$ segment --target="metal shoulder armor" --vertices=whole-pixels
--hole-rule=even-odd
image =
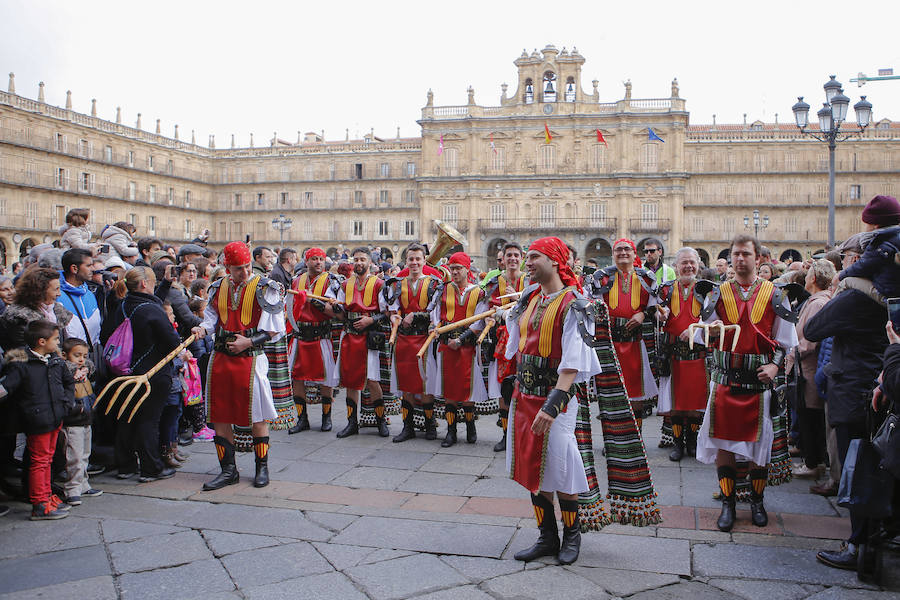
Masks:
[[[594,272],[593,276],[588,280],[591,297],[598,298],[608,293],[613,284],[615,274],[617,270],[615,266],[609,266]]]
[[[791,304],[791,295],[797,293],[796,291],[787,289],[790,286],[799,284],[776,284],[772,296],[772,306],[777,316],[793,324],[797,323],[799,319],[799,313],[790,308]],[[788,306],[783,305],[785,300],[787,300]]]
[[[586,345],[593,348],[599,346],[599,343],[595,336],[588,331],[587,322],[589,320],[596,323],[597,311],[597,304],[588,299],[583,295],[576,292],[574,300],[570,303],[569,308],[575,316],[577,323],[579,334]]]
[[[670,281],[664,282],[657,287],[656,291],[656,295],[660,304],[666,306],[670,303],[675,281]]]
[[[381,292],[388,306],[394,303],[400,295],[400,290],[399,279],[395,277],[389,277],[385,282],[382,288]]]
[[[712,315],[720,297],[720,290],[718,284],[704,280],[700,280],[695,286],[695,292],[700,294],[704,298],[705,302],[700,314],[701,319],[705,320]],[[701,286],[701,283],[709,284],[709,286]],[[703,290],[706,290],[705,294]]]
[[[527,307],[532,296],[540,290],[540,284],[533,284],[524,289],[519,299],[516,303],[514,307],[511,308],[507,316],[515,321]]]
[[[272,314],[276,314],[284,310],[284,302],[283,298],[285,294],[285,290],[281,284],[264,276],[260,276],[260,280],[256,290],[256,298],[263,311]],[[272,303],[268,303],[265,297],[267,288],[271,288],[277,291],[279,295],[279,301]]]

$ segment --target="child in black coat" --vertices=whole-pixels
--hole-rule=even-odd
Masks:
[[[94,368],[93,363],[88,359],[89,347],[84,340],[69,337],[63,344],[62,350],[68,369],[75,381],[75,402],[82,407],[82,411],[76,415],[67,417],[64,421],[62,433],[65,439],[66,472],[67,476],[65,484],[65,502],[72,506],[82,505],[82,497],[95,497],[101,495],[102,491],[91,487],[87,471],[92,445],[92,407],[96,398],[90,378],[93,374]]]
[[[10,401],[15,406],[26,435],[26,443],[30,458],[29,471],[29,495],[33,508],[31,520],[54,520],[66,517],[71,507],[51,492],[51,463],[64,417],[81,413],[82,407],[76,406],[74,392],[75,382],[64,360],[58,355],[59,339],[59,327],[48,320],[38,319],[26,325],[24,337],[27,348],[13,350],[7,354],[8,362],[0,379],[0,401]]]

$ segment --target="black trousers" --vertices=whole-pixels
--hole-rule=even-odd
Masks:
[[[824,409],[807,408],[802,400],[798,409],[798,425],[800,433],[800,447],[806,466],[812,469],[825,462],[827,457],[826,444],[826,434]]]
[[[846,458],[849,448],[850,442],[854,439],[868,438],[868,432],[865,423],[842,423],[834,425],[838,447],[838,451],[842,465],[846,465]],[[856,545],[866,542],[868,535],[868,519],[861,515],[856,515],[851,510],[851,535],[847,541]]]
[[[159,435],[160,419],[168,397],[172,382],[171,374],[157,375],[150,379],[151,391],[149,396],[143,403],[131,423],[127,423],[127,415],[131,409],[131,405],[117,424],[115,452],[117,466],[120,472],[135,472],[137,465],[135,461],[135,453],[140,463],[140,471],[142,475],[154,476],[164,468],[159,451]]]

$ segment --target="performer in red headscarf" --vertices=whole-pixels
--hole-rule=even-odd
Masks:
[[[191,331],[199,337],[215,333],[214,349],[209,362],[206,395],[208,418],[217,433],[214,439],[221,468],[220,474],[203,486],[203,490],[214,490],[239,482],[239,476],[235,463],[235,451],[232,425],[251,426],[256,460],[255,487],[265,487],[269,481],[267,462],[269,445],[268,422],[277,418],[268,377],[268,361],[263,350],[264,343],[285,334],[283,290],[279,283],[252,273],[250,249],[243,242],[232,242],[225,247],[224,254],[228,275],[212,284],[209,289],[209,300],[203,322]]]
[[[562,564],[570,564],[577,559],[580,548],[580,528],[578,494],[589,490],[584,463],[575,438],[575,427],[579,404],[572,392],[573,384],[585,382],[601,371],[597,354],[585,339],[593,336],[593,322],[575,300],[581,298],[578,281],[567,264],[568,249],[559,238],[548,237],[532,242],[526,255],[526,267],[532,283],[506,317],[509,336],[506,348],[506,358],[517,357],[516,386],[510,408],[510,431],[507,443],[507,467],[512,478],[530,491],[540,533],[538,540],[533,546],[514,555],[517,560],[530,561],[542,556],[555,555]],[[554,515],[553,493],[558,497],[563,524],[563,536],[561,545]]]

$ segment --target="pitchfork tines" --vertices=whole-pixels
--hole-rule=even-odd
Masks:
[[[737,324],[726,325],[721,319],[710,323],[691,323],[688,328],[689,339],[688,343],[691,350],[693,350],[695,333],[699,330],[704,330],[704,345],[708,347],[710,339],[710,330],[718,330],[719,334],[719,350],[724,351],[724,339],[726,331],[730,330],[734,331],[731,347],[732,353],[736,349],[741,330],[741,326]]]

